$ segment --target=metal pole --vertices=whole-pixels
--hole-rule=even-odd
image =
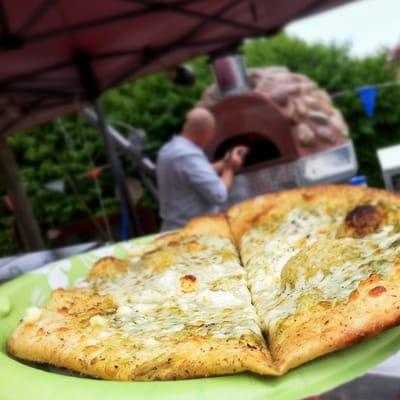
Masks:
[[[126,186],[125,175],[117,157],[113,141],[111,137],[99,97],[100,93],[99,86],[93,68],[91,54],[77,50],[75,56],[75,60],[81,79],[83,85],[86,89],[88,97],[93,101],[95,111],[97,115],[100,130],[103,136],[105,142],[107,155],[114,177],[122,208],[122,212],[127,219],[128,236],[136,236],[141,234],[142,232],[137,219],[134,205],[131,204]]]
[[[131,203],[127,189],[125,179],[125,175],[119,161],[115,150],[114,143],[109,131],[102,106],[100,100],[96,99],[94,102],[94,108],[97,115],[100,130],[104,139],[108,158],[112,171],[121,203],[122,211],[127,218],[128,230],[129,236],[137,236],[143,233],[137,219],[136,213],[134,207]]]
[[[40,250],[45,248],[42,240],[38,223],[33,213],[31,205],[24,188],[19,174],[17,165],[13,154],[7,144],[5,136],[4,135],[0,137],[0,178],[3,181],[15,207],[14,213],[16,218],[19,233],[25,248],[28,251]]]
[[[158,201],[158,195],[155,183],[155,165],[149,158],[143,157],[139,150],[138,150],[123,136],[114,128],[111,124],[107,123],[108,131],[115,145],[122,150],[123,150],[133,163],[149,193],[155,201]],[[85,109],[82,113],[88,121],[90,123],[98,129],[99,129],[99,122],[95,113],[90,109]]]

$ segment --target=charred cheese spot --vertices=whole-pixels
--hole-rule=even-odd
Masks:
[[[54,331],[60,333],[64,333],[70,330],[69,328],[65,327],[62,327],[58,328]]]
[[[376,286],[368,292],[368,295],[372,297],[378,297],[380,296],[388,290],[383,286]]]
[[[375,206],[367,204],[368,205],[361,205],[356,207],[348,213],[345,219],[345,230],[349,235],[353,237],[360,238],[365,236],[375,231],[379,226],[383,220],[383,216],[381,211]]]
[[[310,201],[314,198],[314,194],[308,193],[302,193],[302,196],[303,200],[307,202]]]
[[[325,301],[320,301],[318,304],[323,308],[328,308],[332,306],[332,303],[329,301],[323,300]]]
[[[196,289],[196,283],[197,279],[194,275],[188,274],[189,275],[182,276],[180,279],[180,287],[182,292],[185,293],[190,293],[195,291]]]
[[[43,328],[39,328],[37,331],[37,336],[41,337],[45,335],[45,330],[44,332]]]
[[[380,276],[378,274],[374,273],[372,273],[368,278],[364,280],[360,283],[360,287],[363,287],[376,283],[381,280]]]
[[[357,289],[355,290],[351,293],[349,297],[349,301],[354,301],[358,299],[359,297],[359,292]]]

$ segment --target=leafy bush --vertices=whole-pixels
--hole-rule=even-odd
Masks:
[[[53,226],[87,217],[89,208],[94,215],[101,215],[101,210],[95,184],[86,174],[95,166],[101,166],[107,163],[103,142],[100,134],[85,123],[82,117],[74,115],[9,137],[9,143],[17,159],[22,177],[43,232]],[[247,40],[242,48],[248,67],[275,65],[287,65],[291,70],[306,74],[331,93],[370,84],[396,80],[396,70],[387,64],[383,53],[363,59],[352,58],[346,46],[328,46],[317,44],[310,45],[299,39],[281,35],[271,39]],[[150,153],[154,157],[157,150],[173,133],[179,131],[185,113],[196,103],[205,87],[210,84],[212,77],[205,58],[199,58],[191,63],[197,74],[196,84],[191,88],[181,88],[173,84],[164,73],[159,73],[122,86],[107,93],[103,99],[109,121],[121,121],[146,129],[150,140]],[[375,153],[376,148],[389,145],[399,141],[400,120],[400,89],[396,85],[378,91],[376,114],[372,119],[367,118],[356,93],[352,91],[333,100],[345,116],[355,143],[360,165],[360,173],[367,174],[370,185],[382,186],[381,175]],[[12,236],[13,218],[2,205],[0,211],[0,255],[17,251],[21,246]],[[116,211],[118,207],[110,172],[106,171],[99,178],[102,196],[105,200],[106,213]],[[66,184],[66,194],[49,191],[44,185],[54,179],[63,179]],[[135,173],[126,161],[125,166],[130,173]],[[0,186],[0,196],[5,195],[5,188]]]

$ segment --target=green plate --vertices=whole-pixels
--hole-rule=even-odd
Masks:
[[[16,326],[28,306],[45,304],[52,290],[58,287],[70,287],[86,275],[93,262],[99,258],[107,255],[126,256],[128,247],[132,246],[132,242],[124,242],[50,264],[32,273],[27,274],[0,287],[0,400],[61,400],[82,399],[87,400],[152,399],[173,400],[209,399],[250,400],[267,399],[280,400],[299,399],[311,395],[321,393],[361,375],[396,352],[400,350],[400,327],[392,329],[349,349],[337,352],[314,361],[292,371],[282,377],[274,378],[263,377],[251,374],[243,374],[211,378],[164,382],[120,382],[104,381],[67,375],[25,364],[8,356],[6,350],[6,339]],[[136,243],[150,239],[144,238],[133,242]]]

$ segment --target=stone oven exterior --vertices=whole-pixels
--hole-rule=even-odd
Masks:
[[[345,181],[356,173],[357,164],[347,126],[340,112],[333,105],[329,95],[305,75],[294,73],[283,67],[268,67],[270,68],[248,69],[247,76],[250,87],[222,94],[215,83],[204,92],[199,104],[210,109],[216,117],[216,136],[206,151],[211,161],[223,156],[226,150],[238,144],[243,144],[249,147],[250,151],[244,166],[236,178],[229,202],[231,204],[249,197],[269,192],[298,186]]]

